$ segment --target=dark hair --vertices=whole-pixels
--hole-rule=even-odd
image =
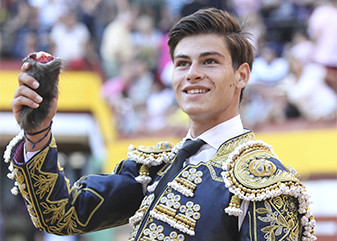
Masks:
[[[224,37],[225,43],[230,53],[232,59],[233,69],[236,70],[242,63],[248,63],[251,70],[254,58],[253,47],[248,40],[249,34],[243,30],[243,28],[235,17],[224,11],[214,8],[200,9],[196,12],[183,18],[170,29],[168,45],[170,49],[170,54],[172,61],[174,58],[174,51],[179,41],[185,37],[198,34],[213,33],[218,34]]]

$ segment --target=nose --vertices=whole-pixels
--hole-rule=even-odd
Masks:
[[[198,81],[204,78],[204,74],[205,75],[201,67],[201,66],[198,65],[198,63],[192,63],[189,68],[187,73],[186,74],[185,79],[188,81]]]

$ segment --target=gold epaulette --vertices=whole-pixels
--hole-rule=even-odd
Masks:
[[[298,179],[297,173],[290,169],[283,166],[276,155],[273,151],[271,146],[261,141],[257,140],[258,141],[250,141],[236,148],[228,157],[223,166],[224,171],[222,174],[226,185],[230,190],[242,200],[253,201],[259,201],[282,194],[286,190],[300,187],[303,188],[303,186]]]
[[[153,180],[149,175],[149,167],[153,166],[157,166],[163,163],[168,163],[174,158],[181,147],[181,142],[174,146],[171,142],[167,141],[163,141],[154,146],[140,146],[136,148],[132,145],[129,146],[128,159],[142,165],[139,171],[139,175],[135,179],[137,182],[143,185],[143,191],[145,195],[147,189],[147,185]]]
[[[159,142],[156,146],[140,146],[136,148],[132,145],[129,146],[128,159],[134,161],[138,163],[147,165],[148,167],[153,166],[157,166],[163,163],[163,162],[166,163],[170,161],[176,154],[179,149],[170,142],[168,141],[161,141],[163,142]]]
[[[302,223],[309,231],[307,237],[313,237],[313,230],[315,225],[313,215],[309,208],[310,204],[310,197],[302,183],[299,180],[299,176],[290,166],[286,167],[284,166],[273,151],[271,146],[259,140],[253,140],[239,146],[229,155],[223,166],[222,176],[226,186],[233,195],[229,207],[225,208],[225,212],[230,215],[239,216],[243,211],[240,209],[241,201],[262,201],[282,195],[289,195],[297,198],[299,205],[298,213],[303,214]]]

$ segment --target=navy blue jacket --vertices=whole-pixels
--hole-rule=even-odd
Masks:
[[[256,140],[253,133],[249,132],[225,142],[219,149],[215,157],[197,165],[187,165],[173,178],[157,197],[153,194],[157,183],[169,168],[176,155],[172,146],[160,144],[156,147],[141,147],[130,150],[128,159],[119,163],[112,174],[90,175],[83,177],[71,186],[58,162],[56,144],[54,139],[43,149],[23,165],[22,160],[22,148],[24,140],[20,141],[12,151],[11,161],[14,167],[14,173],[21,194],[25,200],[28,211],[35,226],[43,231],[59,235],[68,235],[79,234],[117,226],[130,222],[134,226],[129,240],[198,240],[207,241],[230,240],[299,240],[304,237],[314,240],[313,217],[308,207],[308,201],[305,197],[305,188],[298,180],[294,171],[281,163],[268,145]],[[309,231],[305,234],[303,226]],[[239,216],[243,218],[239,225]]]

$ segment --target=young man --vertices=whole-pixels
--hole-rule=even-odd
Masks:
[[[188,114],[190,121],[190,129],[185,138],[175,146],[165,141],[153,147],[129,148],[128,159],[118,163],[112,175],[91,175],[82,178],[71,187],[58,164],[56,144],[50,132],[46,135],[49,125],[56,111],[57,100],[55,99],[51,112],[42,124],[40,129],[47,128],[46,132],[29,136],[32,142],[37,142],[35,148],[22,136],[17,137],[11,144],[7,152],[7,161],[11,162],[12,175],[16,178],[19,190],[25,200],[34,225],[44,231],[60,235],[78,234],[116,226],[130,222],[134,227],[129,240],[206,240],[210,241],[229,240],[315,240],[314,230],[315,222],[309,207],[308,195],[292,169],[283,166],[270,146],[255,139],[254,133],[243,128],[238,111],[242,91],[247,84],[253,59],[253,50],[237,20],[227,13],[216,9],[205,9],[184,18],[173,27],[169,35],[170,54],[174,63],[173,85],[177,100],[182,110]],[[34,79],[23,72],[19,77],[19,85],[12,102],[13,113],[18,118],[23,104],[37,109],[42,100],[29,86],[34,90],[38,85]],[[199,147],[190,147],[191,140],[199,140]]]

